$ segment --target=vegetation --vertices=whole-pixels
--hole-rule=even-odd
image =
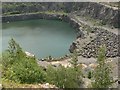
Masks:
[[[81,72],[79,67],[77,67],[77,58],[76,54],[72,56],[76,56],[73,59],[73,61],[76,61],[73,64],[74,68],[70,67],[66,68],[62,66],[58,67],[59,68],[54,68],[51,66],[47,68],[46,72],[41,68],[39,67],[35,58],[36,57],[30,57],[26,56],[26,55],[23,51],[21,47],[12,39],[11,39],[9,43],[9,47],[7,51],[3,53],[2,62],[3,75],[2,77],[5,82],[6,80],[10,82],[21,83],[26,83],[30,84],[37,83],[43,83],[47,82],[56,85],[57,87],[64,88],[71,88],[80,87],[82,81],[81,76]]]
[[[76,51],[75,51],[72,56],[72,60],[71,63],[73,67],[69,67],[65,68],[66,67],[61,66],[58,68],[54,68],[50,66],[48,67],[47,72],[47,80],[46,78],[47,82],[48,82],[53,84],[60,88],[80,88],[82,84],[83,80],[82,82],[82,74],[81,69],[77,64],[78,58],[77,60],[77,55]]]
[[[25,83],[39,83],[37,82],[41,83],[44,82],[44,75],[45,77],[43,70],[41,70],[41,69],[38,65],[34,57],[27,57],[25,53],[24,53],[19,45],[12,39],[11,39],[9,43],[9,47],[7,51],[4,53],[3,54],[2,61],[2,65],[3,73],[2,71],[3,75],[2,73],[3,77],[2,75],[3,78],[11,80],[16,82]]]
[[[62,66],[60,66],[60,67],[56,69],[52,67],[49,67],[47,70],[47,82],[55,85],[60,88],[79,88],[80,86],[76,81],[75,77],[76,79],[76,73],[74,69],[75,68],[66,68]]]
[[[100,48],[97,63],[98,61],[98,65],[95,70],[93,74],[94,80],[93,84],[92,82],[92,87],[95,88],[109,88],[110,85],[111,87],[113,80],[111,74],[111,69],[110,65],[106,63],[105,50],[105,46],[104,46]]]
[[[90,70],[88,73],[88,78],[91,79],[92,77],[92,72]]]
[[[81,68],[77,63],[78,61],[77,57],[77,53],[75,50],[74,52],[71,57],[72,57],[72,59],[70,63],[72,64],[72,67],[68,67],[66,68],[63,66],[56,67],[56,68],[52,66],[48,66],[48,67],[45,72],[45,70],[39,66],[38,65],[35,57],[26,56],[22,49],[14,40],[15,39],[11,39],[9,43],[9,48],[3,53],[2,58],[0,61],[2,62],[2,66],[1,66],[3,70],[2,71],[3,74],[2,75],[3,87],[14,87],[29,86],[28,84],[33,84],[35,85],[39,83],[48,83],[56,85],[59,88],[78,88],[82,87],[83,83],[82,78],[83,78],[83,74]],[[101,47],[99,51],[98,60],[97,59],[98,65],[94,71],[89,71],[88,74],[88,78],[92,80],[94,80],[94,82],[92,82],[92,87],[95,88],[109,88],[110,85],[112,85],[113,80],[111,76],[111,67],[106,62],[105,51],[105,47]],[[9,84],[11,85],[6,85]]]
[[[78,58],[77,51],[75,49],[72,55],[72,58],[71,63],[75,72],[75,79],[76,81],[79,85],[80,87],[80,85],[83,81],[82,80],[82,76],[83,76],[81,68],[83,67],[78,66]]]
[[[36,58],[34,57],[27,56],[19,45],[13,40],[15,39],[11,39],[9,43],[9,47],[8,48],[0,57],[0,62],[3,64],[0,64],[0,70],[2,67],[2,74],[3,86],[6,87],[7,84],[13,85],[13,84],[17,87],[22,84],[29,84],[48,83],[53,84],[60,88],[80,88],[83,83],[82,79],[83,75],[82,71],[80,66],[78,66],[77,52],[75,50],[73,53],[71,57],[72,57],[72,59],[70,63],[72,64],[72,67],[69,67],[65,68],[64,66],[60,66],[56,68],[55,68],[52,66],[50,66],[45,70],[39,66],[38,66]],[[49,4],[37,2],[38,3],[27,3],[21,2],[23,3],[3,3],[2,7],[3,6],[2,10],[4,15],[23,14],[29,13],[30,14],[37,14],[41,13],[48,14],[55,14],[66,15],[72,11],[80,10],[79,4],[72,2],[68,4],[65,5],[65,3],[60,4],[50,3]],[[111,75],[112,71],[110,66],[107,62],[106,64],[105,50],[105,46],[104,46],[100,48],[98,57],[97,62],[98,64],[94,71],[89,70],[87,78],[93,80],[92,85],[93,88],[108,88],[112,85],[113,81],[113,79]],[[88,16],[85,16],[86,20],[91,22],[95,26],[102,26],[107,24],[107,21],[105,20],[96,20]],[[90,27],[83,25],[85,26],[81,26],[87,31],[88,34],[93,31],[92,30]],[[104,3],[108,5],[117,7],[118,6],[117,3]],[[50,56],[48,57],[49,61],[52,61],[52,57]],[[75,16],[78,18],[81,16]],[[50,4],[55,4],[53,5]]]

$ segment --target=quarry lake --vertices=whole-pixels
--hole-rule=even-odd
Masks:
[[[39,20],[34,20],[18,21],[7,23],[3,23],[2,28],[2,41],[1,40],[0,42],[2,42],[2,50],[3,52],[8,46],[8,41],[12,38],[21,46],[23,50],[29,52],[33,54],[38,58],[44,58],[50,55],[53,57],[60,57],[65,55],[69,53],[69,48],[72,43],[75,39],[76,38],[76,34],[75,29],[74,29],[67,23],[62,21],[56,20],[49,20],[37,19]]]

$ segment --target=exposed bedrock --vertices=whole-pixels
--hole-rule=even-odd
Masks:
[[[70,44],[70,50],[69,48],[70,53],[74,53],[73,52],[77,47],[76,43],[73,42],[71,46]]]
[[[97,19],[102,20],[103,23],[105,24],[109,24],[114,26],[115,27],[119,27],[120,20],[119,22],[118,17],[120,17],[120,14],[118,12],[120,11],[117,9],[113,9],[112,7],[108,7],[99,3],[94,3],[88,2],[90,3],[84,3],[83,5],[77,13],[79,15],[87,15],[92,17],[93,18]]]
[[[55,20],[60,19],[60,18],[62,15],[55,14],[51,14],[39,13],[33,13],[29,14],[23,14],[13,15],[3,16],[2,18],[2,22],[8,22],[19,21],[24,20],[37,19],[50,19],[54,20],[55,18]]]
[[[105,5],[95,2],[37,2],[35,3],[31,2],[33,3],[28,2],[24,3],[7,3],[3,2],[2,4],[3,8],[2,7],[3,15],[8,14],[18,14],[27,13],[25,14],[36,12],[50,11],[50,12],[52,11],[53,13],[53,11],[69,13],[73,12],[77,12],[78,15],[87,15],[93,18],[97,19],[102,20],[103,23],[105,24],[109,24],[115,27],[119,27],[120,25],[118,25],[120,22],[120,20],[118,20],[118,17],[120,17],[120,14],[118,13],[119,9],[117,9],[117,6],[115,9],[111,7],[109,7]]]
[[[75,29],[77,33],[77,37],[81,37],[83,35],[79,28],[81,26],[77,23],[79,22],[76,22],[69,17],[68,15],[60,14],[53,14],[39,13],[31,13],[27,14],[20,14],[12,15],[2,16],[2,22],[9,23],[9,22],[20,21],[24,20],[37,19],[46,19],[55,20],[59,20],[64,21],[68,23]]]

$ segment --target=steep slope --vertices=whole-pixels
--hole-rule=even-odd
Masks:
[[[56,12],[56,11],[69,13],[74,12],[76,11],[78,15],[87,15],[92,17],[93,18],[97,19],[102,20],[103,23],[105,24],[109,24],[114,26],[115,27],[119,27],[118,23],[120,23],[120,20],[118,20],[119,15],[120,16],[118,12],[118,8],[116,7],[117,8],[108,7],[108,5],[105,5],[100,3],[90,2],[36,2],[32,3],[28,2],[24,3],[19,2],[13,3],[3,2],[2,7],[3,5],[2,12],[3,10],[3,15],[16,14],[26,13],[37,12],[49,11]]]

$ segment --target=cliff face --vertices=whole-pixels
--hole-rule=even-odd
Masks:
[[[62,15],[55,14],[51,14],[39,13],[30,13],[32,14],[28,13],[30,14],[19,14],[15,15],[3,16],[2,18],[2,22],[8,22],[19,21],[24,20],[37,19],[48,19],[57,20],[61,20],[62,16]]]
[[[98,3],[87,3],[83,4],[82,8],[79,8],[81,9],[77,12],[79,16],[80,15],[88,15],[92,17],[93,18],[102,20],[103,23],[112,25],[116,27],[118,27],[118,23],[120,23],[120,20],[119,22],[118,18],[120,15],[118,13],[118,9],[113,9],[111,6],[111,8]]]
[[[119,27],[118,23],[120,23],[120,20],[119,22],[118,18],[120,15],[118,13],[118,9],[114,9],[110,7],[108,7],[99,3],[89,2],[40,2],[34,3],[36,2],[32,3],[28,2],[24,3],[20,3],[16,2],[18,3],[3,3],[2,7],[3,5],[2,12],[3,10],[3,15],[11,14],[15,14],[28,13],[34,12],[51,11],[57,11],[62,12],[60,11],[68,13],[75,12],[79,15],[85,15],[89,16],[93,18],[102,20],[103,23],[113,25],[115,27]]]

